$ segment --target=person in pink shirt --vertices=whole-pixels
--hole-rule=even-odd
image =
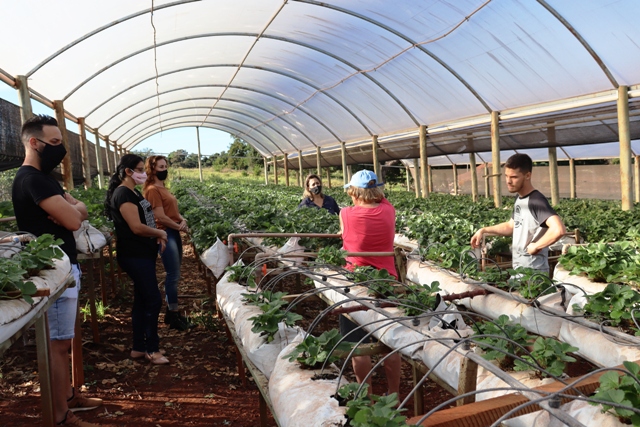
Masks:
[[[393,252],[394,248],[393,244],[395,232],[395,209],[385,197],[383,191],[380,187],[385,184],[379,182],[375,173],[369,170],[361,170],[352,176],[349,184],[345,185],[348,194],[352,199],[354,206],[341,209],[340,214],[340,223],[344,249],[349,252]],[[385,269],[397,279],[394,256],[383,257],[347,257],[347,269],[352,269],[356,266],[371,266],[378,269]],[[388,394],[399,393],[401,360],[399,353],[395,353],[383,362],[388,385]],[[373,367],[369,356],[357,356],[352,358],[352,364],[357,380],[360,384]],[[344,316],[340,316],[340,331],[343,336],[358,327]],[[361,329],[350,334],[347,340],[353,342],[357,342],[367,334]],[[367,381],[371,392],[371,377]]]

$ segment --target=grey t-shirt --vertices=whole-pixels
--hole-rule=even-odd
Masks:
[[[544,248],[537,255],[531,255],[527,253],[526,248],[532,242],[536,242],[545,234],[548,229],[545,221],[550,217],[557,214],[550,205],[545,197],[538,190],[534,190],[525,197],[518,196],[515,202],[512,217],[514,223],[512,247],[513,267],[526,267],[541,270],[548,270],[548,248]]]

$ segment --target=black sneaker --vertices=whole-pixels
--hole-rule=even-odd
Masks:
[[[178,312],[169,312],[173,314],[170,315],[169,325],[170,329],[176,329],[180,331],[184,331],[195,326],[194,324],[190,322],[189,318],[182,315]]]

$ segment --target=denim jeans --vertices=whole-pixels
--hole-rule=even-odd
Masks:
[[[168,305],[169,310],[178,311],[178,285],[181,273],[182,254],[183,256],[181,236],[179,230],[166,229],[168,239],[165,250],[161,255],[161,258],[166,272],[165,287],[166,300]]]
[[[151,353],[159,351],[158,320],[162,300],[156,275],[156,264],[155,259],[147,258],[118,257],[117,261],[121,268],[130,276],[134,284],[134,296],[132,312],[133,342],[132,350]]]

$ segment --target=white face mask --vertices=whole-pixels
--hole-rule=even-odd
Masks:
[[[136,185],[140,185],[144,184],[147,178],[147,176],[145,172],[142,172],[142,173],[134,171],[132,175],[131,176],[134,181]]]

